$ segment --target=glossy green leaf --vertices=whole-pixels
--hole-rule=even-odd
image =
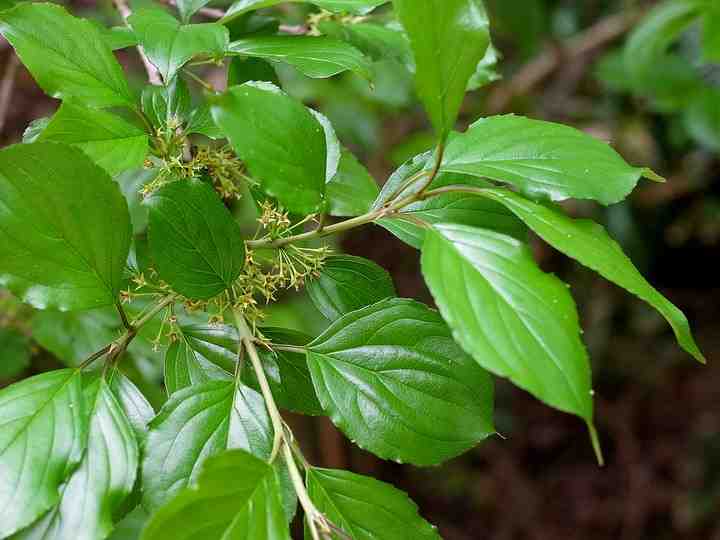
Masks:
[[[394,217],[380,220],[379,224],[410,245],[418,249],[422,247],[427,226],[437,223],[454,223],[491,229],[521,239],[526,238],[527,232],[523,224],[509,211],[500,204],[464,193],[448,193],[413,203],[405,207]],[[406,161],[388,180],[371,208],[378,209],[391,200],[401,199],[417,192],[425,179],[418,174],[427,173],[427,167],[432,167],[434,160],[432,152],[426,152]],[[453,173],[440,173],[427,189],[438,189],[446,186],[458,184],[476,187],[492,187],[489,183],[481,179]]]
[[[178,75],[171,80],[166,86],[149,85],[144,88],[142,94],[142,105],[143,111],[153,125],[157,128],[173,125],[178,126],[190,117],[192,105],[191,96],[186,82]]]
[[[332,20],[322,21],[318,24],[318,29],[324,34],[340,40],[346,41],[375,60],[394,59],[405,65],[414,67],[414,59],[408,38],[401,27],[394,27],[390,25],[383,25],[372,22],[361,22],[346,24]]]
[[[155,513],[142,535],[142,540],[217,540],[221,538],[237,540],[290,540],[289,528],[283,512],[280,483],[275,469],[260,459],[241,450],[232,450],[210,459],[205,464],[194,486],[182,492],[168,504]]]
[[[260,186],[266,195],[276,198],[284,207],[292,212],[305,215],[316,211],[323,205],[327,164],[327,148],[324,130],[316,118],[299,102],[269,83],[247,83],[230,89],[213,104],[212,111],[215,121],[231,142],[237,154],[247,165],[251,175],[260,182]]]
[[[631,167],[607,144],[571,127],[512,115],[485,118],[477,121],[464,133],[453,136],[449,142],[442,165],[442,171],[476,176],[511,184],[528,196],[558,201],[570,198],[595,200],[606,205],[617,203],[629,194],[642,176],[657,180],[658,176],[647,169]]]
[[[313,115],[323,128],[325,134],[326,144],[326,173],[325,175],[326,183],[328,183],[334,178],[337,173],[341,157],[341,146],[333,125],[327,117],[314,109],[308,108],[308,111]]]
[[[298,36],[268,36],[243,39],[232,42],[229,47],[229,53],[264,59],[269,61],[289,64],[296,68],[305,75],[312,78],[325,78],[333,76],[344,71],[353,71],[366,78],[371,78],[370,63],[358,49],[342,41],[326,37]]]
[[[131,233],[127,204],[115,182],[79,149],[54,143],[34,143],[11,146],[0,151],[0,198],[6,208],[0,215],[0,282],[22,299],[36,307],[66,310],[92,308],[113,303],[121,287],[123,271],[129,250]]]
[[[660,3],[635,27],[626,44],[624,53],[625,67],[631,82],[636,90],[642,91],[656,75],[659,60],[666,56],[672,43],[677,40],[682,32],[686,29],[696,20],[700,13],[701,2],[690,0],[671,0]]]
[[[453,128],[470,79],[479,63],[483,58],[490,43],[488,18],[481,0],[428,0],[421,2],[414,0],[393,0],[395,10],[409,37],[417,66],[416,81],[418,93],[424,103],[433,124],[440,137],[444,139]]]
[[[327,184],[326,189],[330,215],[340,217],[352,217],[361,215],[368,212],[373,202],[379,194],[379,189],[375,180],[366,169],[351,152],[342,148],[337,172]]]
[[[30,122],[23,133],[22,143],[32,143],[37,141],[42,131],[46,128],[50,121],[50,117],[41,117]]]
[[[216,124],[212,116],[209,104],[204,103],[190,113],[186,128],[186,133],[190,134],[194,133],[202,135],[214,140],[225,138],[225,136]]]
[[[32,320],[32,330],[33,338],[45,349],[50,352],[68,366],[75,367],[92,354],[119,337],[121,321],[114,307],[102,309],[67,313],[49,310],[36,313]]]
[[[66,101],[55,114],[38,138],[39,141],[58,142],[78,147],[112,176],[127,170],[141,168],[149,150],[148,136],[144,131],[123,119],[113,114]]]
[[[247,82],[256,81],[262,81],[271,83],[279,87],[281,86],[277,73],[272,65],[263,59],[251,57],[236,57],[231,59],[228,69],[227,83],[229,87],[243,84]]]
[[[30,345],[28,338],[17,331],[9,328],[0,328],[0,381],[5,381],[20,374],[29,367],[31,358]]]
[[[170,81],[181,67],[196,55],[222,56],[226,51],[229,41],[229,33],[223,25],[216,23],[190,24],[183,25],[174,17],[162,9],[154,8],[143,8],[133,13],[128,20],[150,61],[156,66],[166,83]]]
[[[4,471],[0,478],[0,538],[5,538],[31,523],[60,500],[60,486],[80,461],[83,455],[87,434],[87,420],[85,416],[80,373],[74,370],[65,369],[46,373],[29,378],[0,390],[0,470]]]
[[[419,515],[417,506],[405,493],[386,483],[364,476],[341,470],[310,468],[307,473],[307,485],[310,496],[317,508],[334,524],[355,540],[398,539],[429,540],[441,540],[437,530]],[[310,536],[306,532],[306,539],[310,540]]]
[[[186,387],[214,380],[231,380],[231,374],[202,355],[200,351],[194,349],[190,340],[181,335],[179,339],[170,345],[165,356],[164,381],[168,394],[172,394],[177,391]]]
[[[285,2],[297,2],[310,3],[327,10],[335,12],[348,12],[363,15],[368,13],[378,6],[386,3],[390,0],[238,0],[231,5],[222,22],[227,22],[246,13],[256,10],[275,6]]]
[[[40,520],[13,538],[17,540],[96,540],[106,538],[114,527],[114,516],[133,489],[138,467],[139,449],[132,428],[123,410],[105,381],[99,378],[85,390],[87,407],[90,416],[87,449],[80,466],[72,475],[63,489],[60,503]]]
[[[138,43],[137,38],[131,28],[124,26],[117,26],[108,28],[103,26],[98,25],[103,39],[106,45],[113,51],[124,49],[136,46]]]
[[[361,447],[383,458],[421,465],[434,465],[459,455],[494,433],[492,416],[493,404],[493,390],[491,377],[455,344],[448,328],[436,312],[417,302],[403,299],[388,299],[344,316],[308,346],[308,363],[317,394],[323,407],[341,430]]]
[[[196,481],[202,465],[206,459],[227,449],[240,448],[264,459],[269,457],[272,447],[272,429],[262,396],[250,388],[243,386],[236,387],[233,381],[212,381],[179,390],[172,395],[152,423],[143,460],[143,501],[146,508],[155,510],[169,501],[184,488]]]
[[[238,225],[211,186],[198,180],[177,180],[158,190],[147,201],[149,208],[149,240],[154,262],[161,278],[170,284],[174,290],[187,297],[199,299],[209,299],[223,292],[233,284],[243,267],[245,252],[243,239]]]
[[[184,22],[188,22],[192,16],[194,14],[199,10],[207,5],[211,0],[177,0],[176,4],[175,4],[180,14],[181,18]]]
[[[114,395],[123,410],[130,425],[135,434],[135,438],[139,443],[143,443],[147,436],[149,429],[149,425],[155,416],[155,412],[152,406],[133,382],[120,372],[113,373],[110,385]]]
[[[271,351],[261,347],[259,353],[274,397],[279,407],[302,414],[318,416],[325,414],[315,392],[304,352],[297,352],[285,350],[277,350]],[[260,330],[264,336],[274,344],[295,347],[302,349],[311,341],[310,337],[300,332],[287,329],[265,327]],[[260,391],[254,371],[248,369],[242,375],[244,383]]]
[[[705,361],[693,338],[688,321],[682,312],[648,283],[625,254],[620,246],[610,237],[602,226],[589,220],[574,220],[553,209],[525,199],[510,191],[495,189],[485,191],[484,195],[500,202],[513,212],[544,240],[560,251],[596,271],[604,277],[634,294],[658,310],[672,326],[678,341],[683,348],[700,361]]]
[[[133,100],[122,70],[94,23],[70,15],[63,7],[48,3],[23,2],[14,8],[0,13],[0,32],[12,44],[21,60],[44,91],[51,96],[61,99],[73,98],[87,105],[102,107],[127,105],[132,106]]]
[[[453,330],[454,339],[483,367],[499,376],[506,377],[546,403],[563,411],[576,414],[591,424],[593,415],[592,407],[590,367],[586,351],[580,339],[581,331],[574,302],[565,284],[553,275],[542,272],[534,262],[529,247],[516,239],[491,231],[460,225],[438,224],[427,232],[422,254],[422,268],[424,277],[443,316]]]
[[[142,168],[126,171],[121,173],[115,177],[115,181],[119,184],[121,190],[127,201],[134,234],[137,235],[145,232],[148,224],[148,208],[143,203],[144,198],[141,192],[146,185],[156,178],[158,174],[158,170],[154,168],[148,169]],[[137,237],[133,240],[137,243]]]
[[[328,257],[318,277],[307,282],[307,290],[313,303],[327,319],[334,321],[351,312],[371,305],[387,298],[396,296],[395,288],[392,279],[387,271],[372,261],[360,257],[345,255],[335,255]]]

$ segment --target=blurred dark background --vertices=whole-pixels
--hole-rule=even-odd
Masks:
[[[502,435],[438,469],[420,469],[383,462],[351,446],[328,421],[290,418],[314,463],[374,475],[408,491],[426,518],[438,526],[445,540],[653,539],[720,540],[720,369],[715,362],[720,346],[720,66],[699,60],[697,25],[687,27],[672,51],[685,61],[710,100],[697,115],[686,114],[698,95],[670,81],[663,87],[677,93],[679,106],[670,107],[656,96],[631,90],[622,69],[621,47],[655,2],[595,0],[486,0],[492,17],[493,41],[502,58],[498,68],[500,79],[467,97],[459,128],[484,115],[510,112],[571,124],[611,143],[632,164],[652,167],[669,180],[666,184],[643,182],[627,202],[608,208],[580,202],[565,205],[572,215],[591,217],[605,224],[651,282],[687,314],[709,363],[701,367],[679,349],[667,324],[647,306],[536,240],[534,246],[540,265],[568,282],[577,301],[594,370],[597,421],[608,465],[598,468],[582,422],[543,406],[529,395],[499,380],[497,384],[497,425]],[[343,76],[327,81],[309,81],[288,70],[279,73],[286,89],[327,114],[343,142],[353,149],[381,183],[403,160],[432,146],[432,133],[413,93],[411,76],[391,63],[376,63],[377,79],[374,90],[357,77]],[[432,303],[419,271],[418,253],[381,229],[367,227],[338,240],[338,249],[375,260],[392,273],[400,295]],[[3,145],[19,141],[28,122],[51,113],[58,103],[42,94],[24,68],[14,69],[14,53],[3,43],[1,72],[14,74],[2,130]],[[273,310],[271,321],[316,333],[328,324],[302,294],[287,299]],[[30,313],[0,291],[0,327],[28,334]],[[109,3],[71,2],[71,10],[108,22],[117,21]],[[54,364],[50,354],[31,341],[33,360],[25,375]],[[139,86],[143,74],[132,49],[119,54]],[[292,6],[285,15],[303,20],[302,8]],[[209,71],[205,76],[222,87],[222,73]]]

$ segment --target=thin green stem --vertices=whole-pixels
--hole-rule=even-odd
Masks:
[[[121,318],[124,328],[129,331],[133,329],[133,328],[122,305],[119,301],[116,301],[115,305],[118,312]]]
[[[306,515],[308,524],[313,540],[320,540],[319,523],[323,531],[323,535],[329,534],[331,530],[326,519],[313,503],[308,493],[303,479],[295,462],[291,446],[292,438],[286,435],[284,422],[275,401],[255,345],[255,337],[250,329],[241,310],[235,309],[234,314],[242,346],[247,352],[256,375],[274,430],[274,441],[270,461],[272,462],[279,451],[283,453],[294,489]]]
[[[235,309],[234,314],[241,342],[247,352],[254,370],[270,416],[274,431],[274,436],[273,447],[270,460],[273,461],[280,450],[283,440],[284,435],[283,426],[283,421],[278,408],[276,404],[261,362],[258,352],[255,346],[255,338],[246,321],[244,316],[240,310]]]
[[[91,355],[77,367],[81,370],[84,369],[100,358],[109,355],[109,360],[115,360],[123,353],[136,337],[140,328],[142,327],[164,309],[176,300],[176,295],[172,294],[166,297],[149,311],[147,314],[134,321],[130,322],[127,318],[124,311],[120,305],[116,304],[123,320],[126,330],[119,338]]]

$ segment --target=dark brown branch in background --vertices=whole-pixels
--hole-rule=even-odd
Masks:
[[[20,62],[16,54],[11,53],[8,59],[2,81],[0,84],[0,133],[3,132],[7,118],[12,95]]]
[[[572,61],[591,53],[619,38],[631,29],[634,25],[643,15],[645,11],[637,10],[630,10],[625,12],[605,18],[581,33],[560,44],[547,45],[543,51],[531,61],[523,66],[517,73],[504,84],[498,85],[489,95],[486,107],[487,114],[496,114],[506,111],[515,97],[528,94],[539,84],[549,76],[566,61]]]

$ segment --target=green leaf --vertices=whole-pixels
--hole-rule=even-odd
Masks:
[[[342,149],[337,172],[333,178],[328,182],[326,188],[330,215],[340,217],[352,217],[361,215],[368,212],[373,202],[380,192],[375,180],[366,169],[348,149]]]
[[[368,79],[372,76],[369,61],[358,49],[342,41],[326,37],[300,36],[268,36],[266,37],[256,37],[234,41],[229,46],[229,53],[264,59],[269,61],[289,64],[296,68],[305,75],[312,78],[327,78],[347,70],[355,72]]]
[[[190,113],[186,129],[187,134],[195,133],[203,135],[214,140],[225,138],[224,134],[218,127],[213,119],[209,104],[204,103]]]
[[[327,148],[324,130],[318,120],[299,102],[269,83],[247,83],[230,89],[217,100],[211,108],[215,121],[231,142],[237,154],[247,165],[251,175],[260,182],[260,186],[266,195],[276,198],[286,209],[294,213],[305,215],[318,211],[324,202],[327,161]]]
[[[326,183],[328,183],[334,178],[338,171],[339,164],[341,157],[341,146],[333,126],[329,119],[324,115],[314,109],[308,108],[309,112],[313,115],[323,128],[325,134],[326,144],[326,171],[325,175]]]
[[[702,20],[703,28],[703,32],[702,36],[703,58],[704,62],[720,62],[720,7],[717,3],[708,1]]]
[[[699,361],[705,360],[694,340],[687,319],[681,311],[649,284],[623,252],[621,247],[610,237],[602,226],[589,220],[574,220],[561,213],[550,208],[525,199],[507,190],[494,189],[485,191],[483,195],[496,200],[512,211],[537,234],[556,249],[596,271],[604,277],[634,294],[658,310],[671,325],[681,346]]]
[[[155,513],[142,535],[142,540],[216,540],[220,538],[243,540],[291,540],[282,505],[280,482],[275,469],[260,459],[241,450],[232,450],[224,453],[207,461],[194,486],[185,490],[168,504]]]
[[[345,255],[336,255],[328,257],[318,277],[308,282],[307,291],[313,303],[328,320],[334,321],[351,312],[371,305],[387,298],[396,296],[395,288],[392,279],[387,271],[372,261],[360,257]]]
[[[0,216],[0,282],[24,301],[36,307],[66,310],[92,308],[113,303],[121,287],[122,277],[130,246],[131,228],[127,205],[117,184],[79,149],[54,143],[34,143],[11,146],[0,151],[0,197],[6,209]]]
[[[185,487],[195,483],[203,463],[206,459],[227,449],[241,448],[264,460],[269,457],[272,449],[273,433],[262,395],[247,387],[235,385],[233,381],[212,381],[179,390],[173,394],[152,423],[143,460],[143,501],[146,508],[154,510],[169,501]]]
[[[122,408],[103,379],[98,379],[85,390],[87,405],[90,414],[87,450],[79,467],[72,475],[64,487],[59,505],[32,526],[13,538],[20,540],[64,540],[70,538],[78,540],[95,540],[107,537],[114,527],[114,517],[127,497],[132,492],[138,468],[139,450],[132,428]]]
[[[190,19],[196,12],[207,5],[211,0],[177,0],[176,4],[175,4],[180,14],[182,20],[187,23]]]
[[[443,317],[453,330],[453,336],[481,366],[499,376],[506,377],[546,403],[563,411],[576,414],[591,424],[593,415],[592,406],[590,365],[580,337],[581,332],[575,306],[565,284],[553,275],[544,273],[536,266],[528,246],[510,237],[494,232],[460,225],[438,224],[427,232],[422,254],[422,269],[426,281]]]
[[[491,377],[455,344],[448,328],[436,312],[417,302],[401,299],[388,299],[344,316],[308,346],[308,364],[320,402],[337,426],[361,447],[383,458],[421,465],[434,465],[459,455],[494,433],[492,417],[493,391]]]
[[[396,539],[431,540],[441,540],[435,527],[423,519],[418,513],[418,508],[405,493],[390,485],[372,478],[355,474],[347,471],[316,468],[312,468],[307,471],[307,485],[310,496],[317,508],[334,524],[355,540]],[[310,539],[306,532],[306,539]]]
[[[36,3],[26,2],[0,14],[0,32],[12,44],[21,60],[44,91],[51,96],[61,99],[73,98],[87,105],[99,107],[133,105],[133,100],[121,68],[96,26],[89,21],[73,17],[62,7],[48,3]]]
[[[32,320],[32,330],[33,338],[45,349],[49,351],[68,366],[75,367],[92,354],[119,337],[120,320],[114,308],[103,308],[104,309],[68,313],[49,310],[36,313]]]
[[[238,225],[210,185],[194,179],[172,182],[154,193],[147,201],[149,208],[149,238],[151,251],[160,277],[171,285],[174,290],[187,297],[198,299],[209,299],[221,293],[230,287],[239,275],[244,263],[245,251],[243,239]]]
[[[659,60],[668,55],[668,50],[673,42],[677,40],[682,32],[686,29],[696,20],[700,13],[701,2],[682,0],[670,0],[659,4],[636,26],[627,41],[624,53],[625,66],[631,82],[637,91],[642,92],[656,75]]]
[[[107,28],[99,25],[101,34],[104,41],[109,48],[114,51],[136,46],[138,43],[137,38],[131,28],[124,26],[119,26]]]
[[[380,220],[379,224],[410,245],[418,249],[422,247],[427,226],[437,223],[454,223],[491,229],[517,238],[521,240],[527,238],[527,230],[517,218],[500,204],[465,193],[448,193],[413,203],[403,208],[396,216]],[[415,194],[423,183],[423,178],[417,175],[427,172],[427,168],[434,163],[432,152],[426,152],[407,161],[388,179],[372,207],[375,211],[393,199],[399,199]],[[430,190],[458,184],[480,188],[492,186],[482,179],[451,173],[440,173],[429,186]]]
[[[0,390],[0,470],[4,471],[0,479],[0,538],[5,538],[29,524],[60,501],[59,488],[82,458],[87,436],[87,423],[84,410],[80,372],[67,369],[37,375]]]
[[[349,12],[364,15],[370,12],[376,7],[388,2],[390,0],[238,0],[231,5],[222,21],[226,23],[248,12],[260,9],[271,7],[286,2],[297,2],[310,3],[327,10],[335,12]]]
[[[318,416],[325,415],[315,392],[304,352],[296,352],[284,350],[277,350],[271,351],[260,347],[259,354],[274,397],[279,407],[302,414]],[[262,327],[261,333],[274,344],[303,348],[310,342],[311,338],[300,332],[287,329]],[[243,382],[256,390],[260,391],[259,384],[253,370],[247,369],[242,374]]]
[[[192,105],[190,92],[185,81],[178,75],[171,80],[166,86],[149,85],[144,88],[142,94],[142,105],[143,111],[153,125],[159,128],[171,125],[181,125],[190,115]]]
[[[471,77],[468,84],[467,90],[472,91],[476,90],[502,78],[496,69],[499,58],[498,52],[491,43],[483,58],[479,63],[474,73]]]
[[[155,416],[155,412],[152,406],[146,398],[133,382],[120,372],[115,372],[110,382],[110,385],[114,395],[124,412],[127,419],[135,435],[136,440],[141,444],[145,441],[149,431],[149,425]]]
[[[414,60],[409,41],[401,27],[396,27],[369,22],[362,22],[346,24],[331,20],[319,22],[318,29],[324,34],[349,43],[375,60],[394,59],[405,65],[414,67]]]
[[[0,328],[0,351],[2,351],[2,360],[0,363],[0,382],[17,376],[29,367],[31,356],[29,339],[15,330],[8,328]]]
[[[228,66],[228,70],[227,83],[228,87],[239,85],[252,81],[262,81],[271,83],[279,87],[281,86],[277,73],[272,65],[263,59],[250,57],[233,57]]]
[[[196,55],[203,54],[214,56],[222,56],[226,51],[229,41],[229,34],[227,28],[217,23],[191,24],[183,25],[174,17],[162,9],[154,8],[143,8],[133,13],[128,20],[149,59],[158,70],[167,84],[181,67]]]
[[[149,150],[148,135],[142,130],[113,114],[65,101],[39,136],[37,140],[62,143],[78,147],[112,176],[127,170],[141,168]]]
[[[46,128],[49,123],[51,119],[48,117],[41,117],[30,122],[24,132],[22,142],[25,143],[32,143],[37,141],[42,131]]]
[[[231,376],[226,370],[220,367],[207,358],[199,351],[193,348],[193,342],[182,334],[178,340],[171,344],[166,353],[165,357],[164,380],[168,394],[172,394],[177,391],[186,387],[214,380],[230,380]]]
[[[429,0],[419,3],[415,0],[394,0],[393,4],[398,17],[408,33],[413,51],[417,68],[416,81],[418,92],[441,139],[445,139],[454,126],[468,83],[478,64],[483,58],[490,43],[488,19],[481,0]]]
[[[512,115],[485,118],[477,121],[464,133],[453,136],[449,142],[442,165],[442,171],[476,176],[512,184],[528,196],[558,201],[570,198],[592,199],[606,205],[613,204],[625,198],[634,188],[642,176],[658,179],[649,169],[631,167],[607,144],[571,127]]]
[[[685,127],[693,139],[699,144],[709,149],[714,152],[720,152],[720,90],[713,88],[708,88],[701,91],[694,95],[692,102],[684,109],[683,119]]]
[[[146,169],[142,168],[133,170],[126,171],[116,176],[115,180],[119,185],[121,190],[127,201],[134,234],[139,235],[146,231],[148,223],[148,208],[143,203],[143,197],[141,193],[144,187],[157,177],[159,171],[155,168]],[[136,236],[134,242],[138,241]]]

